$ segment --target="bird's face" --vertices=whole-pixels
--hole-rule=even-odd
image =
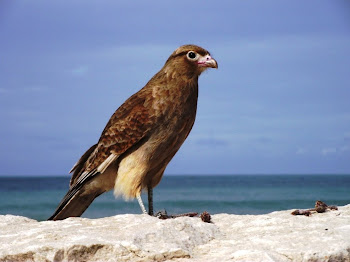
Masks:
[[[186,57],[188,59],[189,63],[194,65],[203,70],[210,67],[211,68],[218,68],[218,66],[216,60],[210,56],[209,52],[201,54],[191,50],[187,52]]]
[[[198,76],[204,71],[208,68],[218,68],[218,64],[216,60],[211,57],[210,53],[206,50],[198,46],[194,45],[184,45],[175,50],[169,58],[166,63],[165,67],[170,67],[175,74],[186,75],[190,78]]]

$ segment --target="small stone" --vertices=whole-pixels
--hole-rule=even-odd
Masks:
[[[211,223],[211,216],[208,212],[204,211],[200,216],[200,218],[201,218],[203,222],[210,223]]]
[[[317,213],[324,213],[326,210],[326,208],[322,206],[317,207],[315,208]]]
[[[301,215],[310,216],[311,214],[310,210],[295,210],[290,214],[295,215]]]

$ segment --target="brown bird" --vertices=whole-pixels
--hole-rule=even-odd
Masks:
[[[153,216],[153,188],[158,185],[166,167],[190,133],[195,120],[198,95],[198,76],[208,68],[219,68],[216,60],[212,58],[207,50],[195,45],[184,45],[175,50],[168,59],[162,69],[140,90],[125,101],[113,114],[104,129],[98,142],[87,150],[69,172],[73,172],[70,182],[70,188],[49,220],[57,220],[79,216],[84,212],[96,197],[114,188],[114,196],[122,195],[126,199],[137,198],[143,213],[147,213],[141,198],[141,192],[147,189],[148,197],[149,214]]]

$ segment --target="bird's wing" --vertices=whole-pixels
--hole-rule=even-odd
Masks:
[[[90,148],[75,165],[71,171],[74,171],[71,181],[71,187],[78,184],[82,184],[87,180],[99,173],[101,173],[122,154],[133,147],[137,147],[141,142],[146,140],[149,133],[156,124],[155,117],[150,111],[151,108],[145,106],[146,98],[152,97],[143,89],[132,96],[121,105],[112,116],[103,131],[97,144]]]
[[[95,197],[104,192],[104,189],[96,190],[93,192],[84,192],[80,190],[97,175],[101,173],[122,154],[128,150],[132,150],[140,145],[147,140],[151,131],[157,124],[156,118],[151,105],[153,97],[149,89],[144,88],[132,96],[121,105],[112,116],[103,131],[97,144],[88,149],[87,151],[74,166],[71,171],[73,173],[70,184],[70,188],[49,220],[63,219],[69,216],[80,216],[94,199]],[[83,203],[78,196],[83,192],[85,194]],[[72,203],[76,200],[80,201]]]

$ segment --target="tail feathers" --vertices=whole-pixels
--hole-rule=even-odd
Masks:
[[[80,188],[76,188],[72,187],[64,197],[57,208],[52,216],[47,220],[61,220],[70,217],[80,217],[93,201],[98,196],[103,193],[95,190],[91,192],[85,192],[84,187]]]

